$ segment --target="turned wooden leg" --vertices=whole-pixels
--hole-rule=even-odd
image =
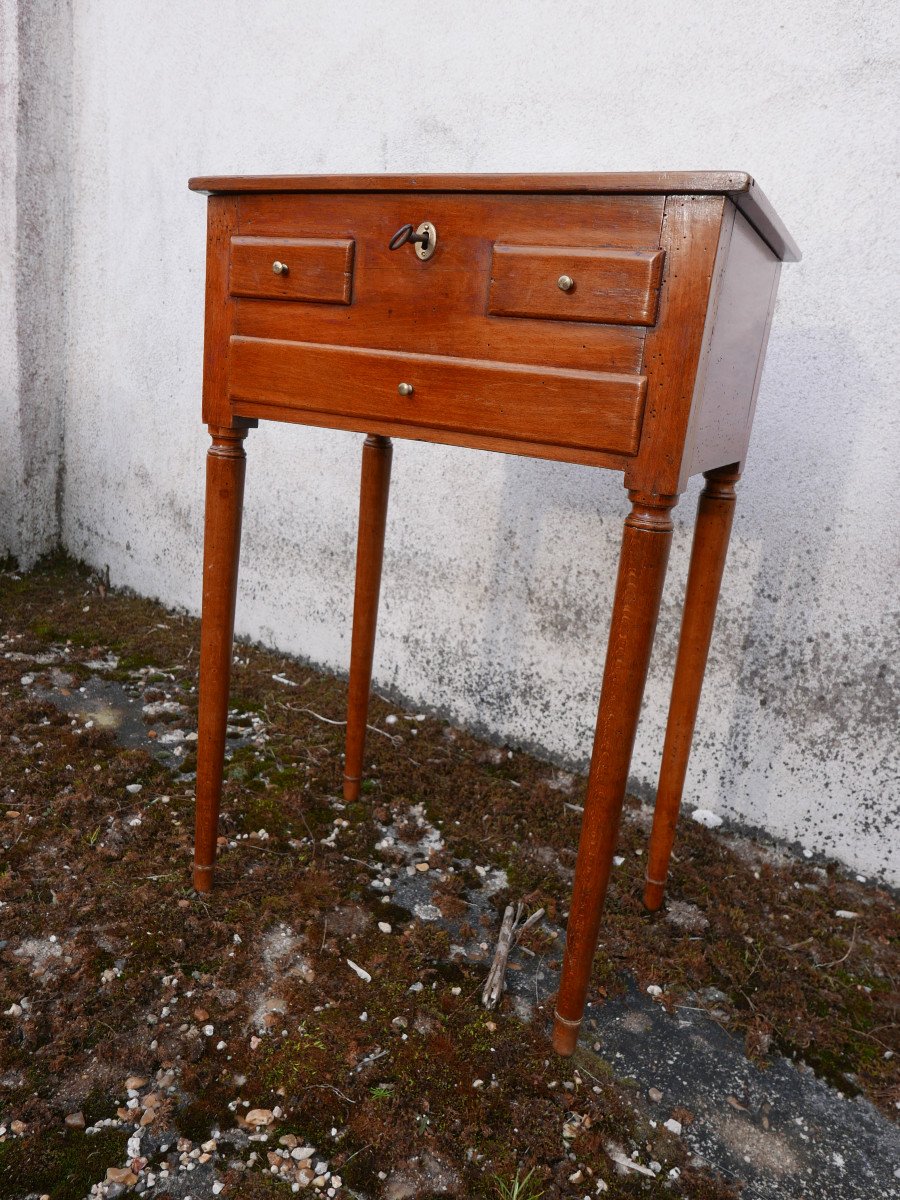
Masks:
[[[393,446],[389,438],[370,434],[364,441],[362,457],[360,502],[349,687],[344,786],[344,798],[349,801],[357,800],[360,793],[381,577]]]
[[[625,523],[600,701],[566,939],[566,945],[554,1024],[553,1045],[559,1054],[572,1055],[577,1043],[617,837],[632,752],[659,609],[672,534],[671,511],[677,496],[652,497],[631,491],[632,510]]]
[[[207,458],[198,723],[194,884],[197,891],[209,892],[212,885],[221,795],[228,705],[246,456],[242,445],[247,430],[210,427],[212,442]]]
[[[739,468],[733,465],[705,472],[706,483],[699,498],[678,650],[649,848],[644,898],[645,907],[656,911],[662,904],[690,751],[733,519],[735,503],[735,486],[740,474]]]

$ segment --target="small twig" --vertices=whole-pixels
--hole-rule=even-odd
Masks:
[[[755,972],[760,962],[764,952],[765,946],[761,945],[756,959],[749,973],[744,982],[746,984]]]
[[[348,1097],[338,1089],[332,1085],[328,1084],[313,1084],[302,1088],[303,1091],[307,1090],[322,1089],[331,1090],[349,1104],[355,1104],[356,1102]]]
[[[479,989],[477,984],[471,991],[462,994],[456,998],[458,1002],[455,1008],[451,1009],[448,1013],[448,1020],[452,1020],[465,1011],[466,1005],[475,995]]]
[[[287,709],[288,711],[305,713],[322,722],[334,726],[346,726],[347,721],[328,718],[307,707],[295,707],[281,703],[280,707]],[[390,734],[374,725],[367,724],[366,728],[371,731],[385,737],[394,744],[403,740],[398,736]]]
[[[854,948],[858,924],[854,922],[850,944],[846,952],[842,957],[827,963],[814,963],[814,966],[821,969],[828,968],[841,964],[849,957]]]
[[[681,1010],[681,1009],[703,1013],[707,1017],[724,1030],[729,1031],[729,1025],[714,1015],[714,1011],[700,1006],[682,1005],[674,1005],[675,1009]]]
[[[597,1077],[581,1063],[580,1062],[577,1070],[584,1073],[598,1084],[602,1084],[604,1082]]]
[[[482,991],[482,1004],[489,1010],[495,1008],[503,992],[508,959],[513,943],[515,925],[521,914],[522,906],[520,901],[515,910],[512,904],[506,905],[493,961]]]
[[[521,938],[522,934],[537,923],[544,914],[544,909],[540,908],[526,920],[518,930],[516,938],[517,943]]]
[[[389,1051],[385,1049],[378,1048],[375,1052],[367,1056],[358,1063],[354,1069],[354,1074],[359,1074],[365,1069],[382,1058],[388,1055]]]
[[[356,1157],[372,1147],[371,1143],[359,1149],[349,1156],[341,1165],[342,1169],[344,1168]]]
[[[482,1003],[489,1011],[497,1006],[504,990],[509,954],[522,935],[544,915],[544,909],[540,908],[523,922],[524,905],[520,900],[514,909],[511,904],[506,907],[491,968],[486,979],[482,993]]]
[[[282,705],[282,707],[288,708],[292,711],[297,711],[306,713],[318,720],[333,726],[343,726],[347,724],[346,720],[336,720],[325,717],[311,709],[306,707],[293,708],[292,706]]]
[[[299,811],[300,818],[306,830],[312,845],[312,855],[315,859],[316,847],[316,840],[308,823],[302,808]]]
[[[378,727],[370,724],[367,724],[366,728],[371,731],[377,733],[391,741],[392,744],[402,743],[402,737],[399,735],[393,735]]]
[[[262,853],[279,857],[289,858],[293,856],[294,851],[280,851],[273,848],[267,847],[256,842],[246,841],[237,841],[234,847],[229,847],[229,849],[242,849],[253,850]]]

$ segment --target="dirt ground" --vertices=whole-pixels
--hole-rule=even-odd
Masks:
[[[22,577],[7,566],[0,585],[0,1199],[81,1200],[85,1196],[276,1197],[301,1192],[398,1200],[444,1196],[530,1200],[599,1195],[731,1200],[742,1183],[702,1162],[680,1135],[693,1115],[645,1093],[603,1060],[603,1041],[564,1064],[548,1051],[550,1005],[535,984],[534,1004],[510,993],[493,1014],[478,1004],[504,907],[512,899],[547,913],[512,959],[513,971],[558,970],[584,781],[516,750],[489,745],[432,717],[374,698],[363,803],[345,806],[340,798],[344,681],[250,645],[236,647],[217,886],[210,898],[193,894],[190,880],[198,622],[108,587],[85,569],[59,558]],[[631,800],[591,987],[592,1012],[635,988],[660,1008],[703,1010],[761,1065],[785,1058],[804,1064],[847,1097],[861,1096],[895,1119],[900,1096],[897,1065],[898,909],[892,895],[830,864],[808,861],[683,819],[666,912],[649,917],[640,902],[648,812]]]

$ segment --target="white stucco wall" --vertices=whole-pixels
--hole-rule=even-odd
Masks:
[[[337,0],[192,0],[154,5],[132,0],[75,0],[72,54],[72,232],[67,284],[64,541],[71,552],[111,571],[112,581],[196,610],[199,599],[204,431],[199,422],[205,204],[185,188],[189,174],[354,171],[516,171],[741,168],[759,178],[804,250],[804,262],[784,270],[686,798],[897,883],[898,490],[897,279],[893,210],[896,154],[897,23],[889,3],[687,0],[679,5],[521,0]],[[409,443],[397,443],[376,671],[378,683],[502,738],[583,763],[589,751],[625,497],[619,479],[592,470]],[[239,631],[343,671],[348,657],[360,437],[295,428],[262,428],[250,435]],[[667,596],[633,768],[637,786],[651,787],[656,775],[697,482],[679,506]]]
[[[69,178],[71,117],[71,9],[69,0],[0,0],[0,558],[11,554],[25,568],[59,544],[63,457],[62,432],[64,415],[67,263],[70,238]]]

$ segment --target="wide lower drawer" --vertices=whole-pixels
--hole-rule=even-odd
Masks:
[[[229,343],[229,395],[245,415],[252,415],[254,405],[337,415],[359,419],[361,430],[369,419],[502,439],[634,455],[638,448],[647,381],[641,376],[393,352],[300,342],[233,336]]]

